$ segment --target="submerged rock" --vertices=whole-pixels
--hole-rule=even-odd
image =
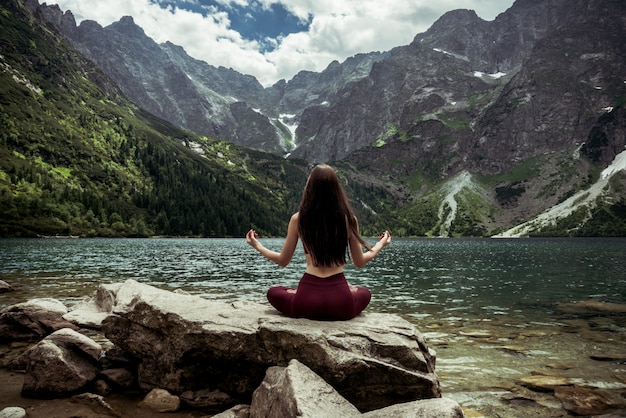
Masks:
[[[253,392],[262,382],[269,367],[278,366],[286,367],[292,359],[296,359],[318,375],[361,411],[367,411],[414,400],[441,397],[441,391],[435,369],[435,353],[429,349],[424,338],[413,325],[396,315],[367,313],[346,322],[328,322],[288,318],[266,305],[240,302],[229,304],[158,289],[129,280],[121,286],[108,288],[116,300],[111,313],[102,324],[106,337],[138,360],[138,381],[141,389],[163,388],[175,393],[205,389],[218,390],[246,403],[250,401]]]
[[[572,314],[584,315],[603,314],[622,314],[626,313],[626,304],[622,304],[606,302],[594,300],[588,300],[572,303],[559,303],[557,306],[559,311]]]
[[[605,391],[573,386],[574,387],[559,387],[555,389],[555,397],[562,401],[563,408],[577,415],[588,416],[595,416],[613,413],[620,413],[615,416],[625,416],[621,414],[626,413],[624,408],[623,401],[615,395]]]

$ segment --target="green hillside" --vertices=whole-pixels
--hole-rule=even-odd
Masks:
[[[111,81],[48,28],[18,1],[8,0],[0,8],[0,236],[72,235],[89,236],[140,236],[163,235],[242,236],[251,225],[266,234],[283,234],[290,214],[295,210],[305,179],[305,173],[294,164],[277,157],[241,148],[215,139],[203,137],[179,129],[146,113],[124,98]]]

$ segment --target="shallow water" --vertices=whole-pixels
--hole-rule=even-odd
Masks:
[[[399,314],[415,324],[426,336],[430,346],[438,352],[437,369],[445,396],[455,398],[464,406],[488,416],[526,416],[530,409],[535,415],[554,416],[554,399],[547,398],[542,405],[522,398],[526,390],[517,383],[519,379],[537,371],[555,373],[554,364],[571,365],[567,371],[560,367],[558,373],[584,377],[593,386],[626,387],[626,366],[620,362],[600,362],[589,359],[595,353],[617,352],[626,355],[626,314],[616,312],[571,311],[565,308],[576,302],[594,300],[617,304],[626,304],[626,239],[396,239],[366,268],[358,270],[348,266],[346,275],[351,283],[369,287],[374,295],[368,311]],[[91,293],[101,284],[131,279],[163,288],[179,288],[207,298],[225,300],[246,299],[264,303],[267,287],[276,284],[296,285],[305,266],[301,246],[287,269],[276,267],[247,246],[244,239],[182,239],[0,239],[0,279],[10,283],[17,291],[0,295],[0,308],[36,297],[55,297],[70,306]],[[279,250],[282,244],[281,239],[266,239],[266,246]]]

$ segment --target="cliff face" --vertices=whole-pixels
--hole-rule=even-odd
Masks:
[[[357,55],[341,63],[333,62],[321,73],[303,71],[290,80],[264,88],[253,77],[191,59],[179,46],[155,43],[128,17],[105,28],[91,21],[76,27],[72,14],[51,6],[40,6],[45,16],[85,55],[113,79],[132,100],[158,116],[199,134],[216,136],[247,147],[314,162],[343,161],[355,168],[349,176],[363,184],[385,187],[399,203],[423,204],[422,197],[436,201],[442,183],[468,172],[482,181],[481,209],[465,216],[469,231],[477,224],[488,230],[524,220],[582,190],[623,150],[625,133],[626,61],[626,3],[619,0],[520,0],[490,23],[481,19],[471,10],[456,10],[445,14],[426,32],[415,37],[412,43],[386,52]],[[415,207],[408,207],[407,221],[414,225]],[[408,226],[406,230],[419,235],[425,232]],[[443,205],[438,208],[441,218],[446,211]]]
[[[333,62],[321,73],[303,71],[287,82],[281,81],[264,89],[256,79],[222,67],[217,68],[189,57],[183,49],[170,43],[156,44],[128,16],[105,28],[87,20],[77,27],[71,12],[62,13],[56,6],[43,6],[47,19],[58,27],[84,55],[91,59],[119,84],[126,95],[150,112],[180,126],[202,134],[216,136],[253,148],[280,154],[293,150],[293,155],[313,162],[343,159],[360,148],[386,143],[396,132],[406,136],[415,131],[428,136],[431,124],[419,127],[425,121],[438,120],[451,130],[450,135],[462,152],[474,150],[472,160],[482,160],[453,170],[468,168],[489,172],[499,172],[532,155],[583,142],[589,128],[605,107],[616,104],[607,97],[624,91],[623,80],[614,79],[624,67],[624,45],[623,2],[608,0],[585,1],[581,0],[520,0],[491,22],[483,21],[471,10],[456,10],[445,14],[425,33],[417,35],[412,43],[384,53],[360,54],[341,63]],[[443,168],[439,174],[446,176],[449,169]]]

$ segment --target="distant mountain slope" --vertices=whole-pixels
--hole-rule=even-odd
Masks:
[[[18,0],[5,0],[0,7],[0,204],[0,236],[69,235],[92,236],[204,235],[215,236],[242,236],[252,225],[263,233],[283,234],[289,216],[295,208],[306,177],[303,171],[291,163],[275,156],[240,148],[232,144],[185,131],[155,117],[128,101],[108,78],[47,27],[33,1],[27,8]]]
[[[342,63],[332,62],[322,73],[302,72],[291,79],[263,89],[254,78],[193,60],[179,47],[168,43],[157,46],[128,16],[104,29],[94,22],[83,22],[77,28],[72,15],[53,5],[36,8],[81,51],[113,79],[131,99],[173,123],[203,134],[215,135],[238,144],[312,162],[335,161],[366,223],[380,229],[393,225],[400,235],[452,236],[467,235],[492,235],[522,223],[598,183],[600,174],[623,149],[626,126],[623,109],[626,98],[626,2],[618,0],[520,0],[490,23],[482,20],[473,11],[459,10],[444,14],[427,32],[417,35],[412,43],[386,52],[356,55]],[[623,225],[624,179],[618,172],[585,208],[592,215],[558,220],[559,225],[542,225],[527,234],[579,235],[626,235]]]

